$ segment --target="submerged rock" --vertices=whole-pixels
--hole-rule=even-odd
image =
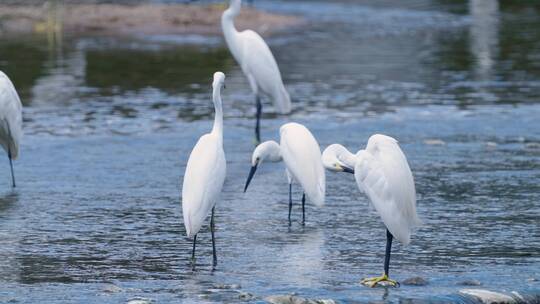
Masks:
[[[243,301],[250,301],[254,299],[255,297],[255,296],[247,292],[240,292],[240,294],[238,296],[239,299]]]
[[[461,289],[459,293],[476,298],[480,302],[486,304],[512,304],[518,302],[514,297],[502,293],[481,289]]]
[[[213,287],[215,289],[240,289],[241,287],[241,285],[237,284],[214,284]]]
[[[128,300],[126,304],[149,304],[153,303],[153,301],[149,299],[143,298],[136,298]]]
[[[401,282],[401,284],[405,285],[420,286],[425,286],[429,284],[427,280],[421,277],[411,277],[413,278],[409,278]]]
[[[425,141],[424,139],[424,144],[429,145],[443,145],[447,144],[442,140],[440,139],[426,139]]]
[[[458,285],[467,286],[480,286],[483,284],[479,281],[477,280],[466,280],[458,283]]]
[[[107,284],[103,287],[102,291],[106,293],[117,293],[122,291],[122,288],[119,287],[113,284]]]
[[[274,296],[269,296],[263,299],[267,302],[274,304],[335,304],[337,303],[333,300],[329,299],[309,299],[297,296],[291,295],[272,295]]]

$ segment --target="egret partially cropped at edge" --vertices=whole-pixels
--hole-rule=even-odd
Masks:
[[[229,9],[225,10],[221,18],[222,28],[227,45],[233,56],[238,63],[249,82],[250,86],[255,98],[256,110],[256,121],[255,134],[257,143],[260,143],[260,121],[262,110],[261,93],[270,97],[277,112],[284,114],[290,113],[292,108],[289,94],[284,86],[279,68],[275,59],[270,49],[261,36],[252,30],[247,30],[240,32],[236,30],[234,23],[234,18],[239,15],[241,8],[241,0],[231,0]]]
[[[19,152],[19,144],[22,133],[22,105],[20,99],[14,86],[6,74],[0,71],[0,143],[8,156],[11,170],[12,186],[16,187],[13,165],[13,160],[17,159]]]
[[[307,196],[310,201],[318,206],[324,205],[325,193],[325,171],[322,162],[320,148],[318,143],[310,131],[303,125],[296,123],[287,123],[280,128],[280,144],[274,141],[267,141],[260,144],[256,147],[252,155],[251,168],[245,186],[244,191],[245,193],[258,167],[263,161],[267,160],[273,162],[283,161],[285,163],[289,186],[289,211],[288,215],[289,225],[291,225],[292,193],[292,182],[300,184],[303,190],[302,201],[302,224],[305,224],[305,201]]]
[[[351,153],[344,147],[338,144],[331,145],[324,150],[322,159],[325,168],[331,171],[353,173],[359,189],[366,194],[380,216],[387,229],[386,234],[387,240],[383,276],[363,279],[362,284],[373,287],[382,282],[397,287],[399,283],[389,278],[389,266],[392,242],[394,237],[404,245],[409,245],[411,230],[421,224],[416,211],[416,192],[413,177],[406,158],[395,139],[386,135],[376,134],[369,138],[366,149],[358,151],[356,155]]]
[[[214,217],[215,207],[221,193],[226,174],[226,163],[225,154],[223,148],[223,116],[221,95],[221,89],[224,85],[225,75],[221,72],[215,72],[213,82],[213,101],[215,109],[215,115],[213,127],[211,132],[202,136],[193,149],[188,160],[184,177],[182,191],[182,205],[183,215],[187,236],[193,239],[192,261],[195,262],[195,251],[197,235],[207,215],[211,210],[211,215],[210,228],[212,237],[213,257],[213,266],[217,265],[217,258],[214,233],[215,227]]]

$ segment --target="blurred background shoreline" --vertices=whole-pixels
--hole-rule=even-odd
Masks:
[[[200,4],[164,3],[148,3],[148,1],[125,1],[113,2],[89,1],[35,0],[37,1],[5,2],[0,3],[0,35],[30,34],[37,33],[79,35],[89,34],[112,35],[162,34],[188,34],[217,35],[221,34],[220,20],[221,14],[226,7],[222,4],[215,4],[204,3]],[[279,31],[302,23],[302,17],[264,12],[247,7],[243,11],[237,22],[238,29],[250,28],[267,35],[270,31]]]

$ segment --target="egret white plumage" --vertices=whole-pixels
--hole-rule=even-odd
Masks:
[[[225,180],[226,172],[226,163],[225,154],[223,148],[223,121],[222,102],[220,93],[221,89],[224,85],[225,75],[221,72],[215,72],[213,82],[213,101],[215,109],[215,117],[213,127],[211,132],[202,136],[193,149],[188,160],[184,177],[182,191],[182,208],[185,228],[188,237],[193,237],[193,245],[192,258],[193,262],[195,258],[196,237],[207,215],[211,210],[211,219],[210,228],[212,237],[213,255],[213,264],[217,265],[217,257],[215,243],[214,231],[215,225],[214,220],[215,206],[220,195]]]
[[[6,152],[8,156],[11,170],[12,182],[12,186],[16,187],[15,179],[12,160],[18,159],[19,151],[19,144],[22,133],[22,104],[15,88],[8,76],[0,70],[0,144]]]
[[[363,284],[373,287],[382,281],[395,286],[400,284],[389,278],[389,266],[392,241],[394,237],[404,245],[408,245],[410,241],[410,233],[413,228],[421,224],[416,211],[416,192],[413,177],[406,158],[395,139],[385,135],[377,134],[370,137],[365,150],[361,150],[354,154],[350,153],[346,148],[338,144],[331,145],[324,150],[322,158],[324,167],[331,171],[353,173],[359,189],[366,194],[380,216],[387,229],[387,241],[384,266],[384,272],[381,277],[369,278],[362,280]]]
[[[262,104],[260,98],[260,93],[267,95],[272,99],[275,109],[282,114],[288,114],[291,110],[291,104],[290,97],[282,81],[280,70],[272,53],[268,46],[260,35],[251,30],[247,30],[240,32],[236,30],[234,23],[234,18],[240,13],[241,7],[241,0],[231,0],[229,9],[225,10],[221,18],[222,28],[227,45],[233,56],[240,66],[248,80],[253,93],[255,97],[256,109],[256,126],[255,130],[257,143],[260,143],[260,119],[262,111]]]
[[[322,162],[319,144],[309,130],[303,125],[296,123],[286,123],[280,129],[280,144],[274,141],[267,141],[260,144],[256,147],[252,155],[251,168],[245,186],[244,191],[245,193],[259,165],[266,160],[273,162],[284,161],[289,184],[289,226],[291,223],[292,195],[292,185],[293,181],[299,183],[303,189],[302,202],[302,224],[305,224],[305,203],[306,195],[311,202],[318,206],[323,206],[325,197],[325,173]]]

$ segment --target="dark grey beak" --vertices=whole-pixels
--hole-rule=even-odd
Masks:
[[[354,174],[354,169],[353,169],[343,166],[343,172]]]
[[[251,167],[247,180],[245,185],[244,192],[245,193],[255,173],[257,169],[258,164],[255,164],[257,165]]]

